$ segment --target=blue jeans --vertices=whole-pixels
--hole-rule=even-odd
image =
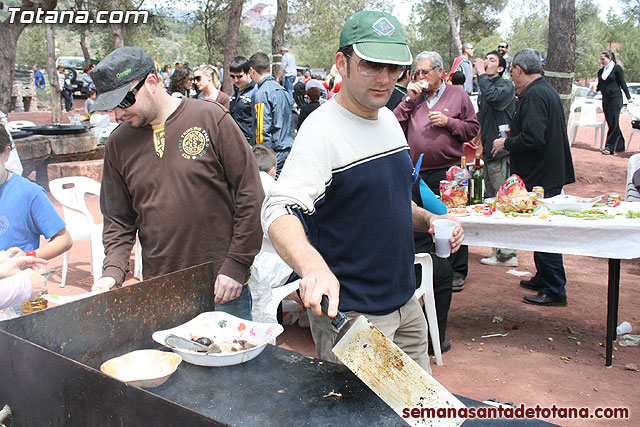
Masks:
[[[294,100],[293,99],[293,86],[295,82],[296,77],[295,75],[293,76],[285,76],[284,79],[284,87],[288,94],[289,94],[289,98],[291,102],[291,106],[293,107]]]
[[[562,254],[538,252],[534,252],[534,260],[537,272],[532,280],[537,283],[545,286],[541,292],[549,296],[554,299],[562,300],[566,299],[566,277],[563,262]],[[545,191],[545,199],[560,194],[562,188]]]
[[[252,312],[252,300],[250,290],[248,285],[243,286],[241,295],[236,299],[224,304],[217,304],[215,307],[215,311],[221,311],[246,320],[252,320],[251,310]]]

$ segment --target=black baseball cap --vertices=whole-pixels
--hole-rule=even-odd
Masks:
[[[112,110],[120,104],[129,90],[131,83],[142,78],[155,70],[155,65],[151,57],[138,47],[126,46],[115,50],[108,55],[97,65],[91,70],[90,75],[96,87],[97,96],[93,107],[94,111],[108,111]]]

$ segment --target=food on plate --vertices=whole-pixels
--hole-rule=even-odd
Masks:
[[[497,200],[497,209],[503,212],[520,212],[532,209],[533,205],[531,198],[522,179],[517,175],[514,174],[509,177],[499,188]]]
[[[465,208],[450,208],[452,209],[448,209],[448,213],[454,216],[466,216],[470,215],[470,212]]]
[[[171,334],[166,339],[166,344],[171,347],[174,347],[179,349],[211,354],[236,352],[250,349],[256,347],[256,345],[244,340],[235,339],[231,341],[222,340],[215,342],[211,339],[207,337],[201,337],[197,338],[193,335],[191,335],[191,340]]]

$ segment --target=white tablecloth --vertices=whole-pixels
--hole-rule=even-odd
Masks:
[[[553,215],[546,219],[513,217],[499,219],[487,216],[471,216],[459,218],[463,225],[465,234],[464,244],[475,246],[484,246],[589,256],[604,258],[625,259],[640,258],[640,219],[630,219],[619,215],[614,219],[588,220],[557,215]],[[640,202],[636,203],[623,202],[620,206],[620,210],[640,211]]]

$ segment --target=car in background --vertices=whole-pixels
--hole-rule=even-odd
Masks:
[[[85,61],[84,57],[78,56],[67,56],[65,57],[59,57],[56,61],[56,67],[62,64],[65,68],[69,70],[69,78],[70,78],[74,96],[79,97],[86,97],[86,93],[82,91],[83,87],[82,77]]]

